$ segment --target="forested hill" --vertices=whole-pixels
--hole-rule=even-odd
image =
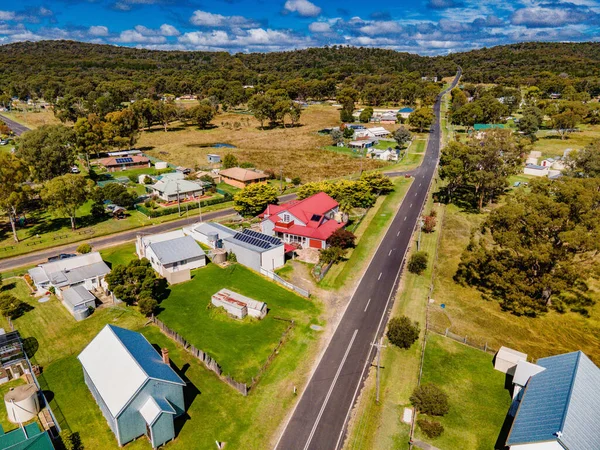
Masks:
[[[464,70],[464,80],[468,82],[502,82],[508,85],[530,84],[526,78],[531,77],[535,81],[547,76],[565,74],[577,79],[588,78],[600,75],[600,43],[531,43],[503,46],[437,57],[428,57],[382,49],[336,46],[275,53],[233,54],[217,52],[158,51],[66,41],[19,42],[0,46],[0,91],[25,98],[35,93],[39,97],[52,93],[54,97],[68,94],[85,98],[93,90],[107,90],[101,85],[109,83],[127,96],[137,92],[142,95],[168,93],[178,95],[202,92],[210,88],[224,89],[223,83],[256,86],[260,88],[274,87],[294,80],[324,84],[314,90],[330,95],[331,87],[342,82],[361,90],[368,84],[387,88],[402,83],[419,80],[421,76],[453,76],[458,63]]]

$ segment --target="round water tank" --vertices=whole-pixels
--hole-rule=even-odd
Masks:
[[[215,264],[222,264],[226,262],[227,260],[227,254],[225,250],[223,249],[216,249],[213,253],[213,257],[212,262]]]
[[[159,161],[155,163],[155,168],[158,170],[167,169],[168,167],[168,163],[166,162]]]
[[[24,423],[36,417],[40,410],[40,409],[37,385],[31,384],[22,385],[15,388],[11,388],[4,398],[8,419],[12,423]]]

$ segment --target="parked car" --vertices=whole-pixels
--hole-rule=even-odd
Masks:
[[[71,173],[75,174],[79,174],[80,173],[80,169],[76,166],[73,166],[71,169]]]
[[[54,262],[60,260],[71,258],[76,256],[78,255],[72,254],[62,253],[64,254],[61,254],[48,258],[48,262]]]

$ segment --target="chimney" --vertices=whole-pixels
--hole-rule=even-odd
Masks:
[[[162,359],[165,364],[170,365],[169,352],[167,348],[163,348],[161,349],[162,355]]]

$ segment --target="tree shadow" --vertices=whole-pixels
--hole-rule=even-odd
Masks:
[[[35,308],[31,305],[27,303],[23,302],[21,302],[10,316],[11,320],[13,320],[17,319],[21,317],[26,313],[34,309]]]
[[[8,282],[10,283],[3,284],[1,288],[0,289],[1,292],[9,291],[15,288],[16,286],[16,282]]]
[[[147,133],[152,134],[160,132],[165,133],[164,128],[162,125],[159,127],[154,127],[148,130],[144,130],[144,133]],[[186,128],[186,126],[182,125],[179,125],[175,126],[168,126],[168,130],[167,133],[173,131],[181,131],[190,126],[189,124]]]
[[[30,359],[33,358],[39,349],[39,344],[38,340],[34,337],[28,337],[22,340],[23,349],[26,354]]]
[[[480,213],[477,203],[477,198],[473,189],[465,188],[457,188],[454,192],[450,192],[447,187],[441,187],[438,191],[433,193],[433,198],[434,202],[439,202],[445,204],[453,204],[459,207],[462,212],[476,214]]]
[[[44,390],[43,389],[42,394],[45,398],[48,404],[49,403],[55,398],[55,395],[53,391],[48,390]]]

